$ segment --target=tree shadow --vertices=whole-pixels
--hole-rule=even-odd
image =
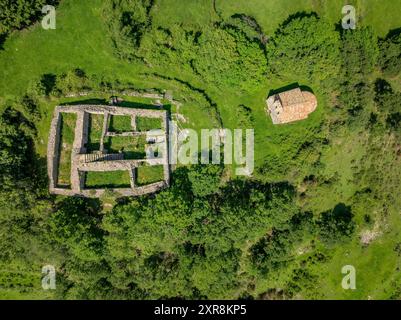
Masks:
[[[171,104],[163,105],[162,107],[155,105],[142,103],[138,102],[126,101],[120,101],[122,102],[118,103],[118,106],[129,108],[136,108],[152,110],[167,110],[170,114],[171,110]]]
[[[343,28],[342,24],[342,20],[339,20],[338,22],[334,24],[335,28],[335,32],[336,31],[342,36],[346,30]]]
[[[301,91],[305,91],[314,94],[313,90],[309,87],[304,85],[298,85],[300,84],[296,82],[277,89],[274,89],[270,90],[268,96],[276,95],[287,91],[295,89],[300,88]]]
[[[290,15],[288,17],[280,26],[280,27],[284,27],[286,26],[295,20],[301,19],[304,18],[308,18],[312,17],[319,18],[318,14],[315,12],[311,12],[301,11]]]
[[[339,217],[347,219],[345,220],[349,220],[351,219],[353,215],[351,211],[351,207],[344,204],[344,203],[340,203],[336,205],[332,211],[332,213],[334,217]]]
[[[43,197],[47,198],[49,194],[48,193],[48,181],[47,162],[47,158],[43,157],[41,157],[36,154],[36,157],[32,160],[34,164],[33,176],[33,180],[35,184],[35,189],[37,192],[39,194]]]
[[[0,50],[4,50],[4,43],[7,37],[7,34],[0,34]]]
[[[41,83],[45,89],[45,94],[48,96],[54,89],[56,85],[56,79],[57,79],[56,75],[52,74],[44,74],[41,79]]]
[[[89,104],[98,105],[108,105],[108,103],[106,99],[101,99],[96,98],[92,99],[89,99],[76,101],[61,103],[60,105],[64,106],[65,105],[84,105],[86,104],[91,105]]]
[[[296,191],[293,185],[292,185],[287,182],[269,183],[265,183],[258,181],[250,181],[237,178],[237,179],[230,181],[223,189],[222,195],[224,195],[225,201],[233,206],[240,206],[238,205],[248,206],[251,195],[255,190],[262,192],[265,196],[265,200],[269,201],[275,196],[282,196],[286,195],[290,198],[294,198],[296,194]]]

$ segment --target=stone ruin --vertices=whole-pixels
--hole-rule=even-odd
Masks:
[[[101,197],[107,189],[85,189],[85,173],[92,171],[102,172],[127,170],[130,175],[131,188],[116,188],[110,189],[122,196],[136,196],[155,192],[169,186],[170,176],[170,171],[168,155],[168,121],[167,110],[136,109],[114,106],[92,105],[72,105],[70,106],[57,106],[54,112],[49,135],[47,155],[49,183],[49,193],[70,196]],[[133,160],[124,159],[124,153],[108,154],[104,146],[104,138],[110,136],[130,136],[145,135],[149,132],[137,131],[136,117],[161,118],[162,128],[158,136],[147,142],[151,145],[157,140],[159,151],[156,157],[146,157],[145,159]],[[71,159],[70,189],[58,187],[58,169],[60,153],[62,113],[75,113],[77,117]],[[104,116],[99,153],[87,153],[87,148],[89,129],[89,114],[99,114]],[[136,168],[142,165],[163,165],[164,180],[142,186],[136,185]],[[112,115],[125,116],[130,116],[133,131],[118,133],[108,131],[110,118]]]

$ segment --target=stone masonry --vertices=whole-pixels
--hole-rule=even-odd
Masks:
[[[85,172],[94,171],[114,171],[127,170],[130,175],[130,188],[117,188],[112,190],[123,196],[136,196],[155,192],[165,187],[169,186],[170,178],[170,171],[168,155],[168,122],[167,111],[163,110],[140,109],[128,108],[114,106],[92,105],[73,105],[69,106],[56,106],[50,129],[49,135],[47,155],[49,183],[49,189],[51,193],[70,196],[100,197],[107,189],[85,189]],[[133,136],[146,134],[146,132],[138,132],[136,128],[136,117],[156,118],[160,118],[162,123],[162,150],[161,155],[156,158],[133,160],[124,160],[124,155],[120,153],[116,154],[109,154],[105,153],[104,142],[105,137],[112,136]],[[71,158],[71,174],[70,179],[71,185],[71,189],[67,189],[58,187],[58,164],[60,156],[61,113],[73,113],[77,114],[74,139]],[[99,114],[104,115],[104,120],[102,133],[100,143],[99,153],[93,154],[88,154],[86,148],[88,142],[89,124],[89,114]],[[164,169],[164,180],[143,186],[136,186],[136,168],[142,165],[162,165]],[[113,115],[131,116],[132,131],[120,133],[108,132],[109,117]]]

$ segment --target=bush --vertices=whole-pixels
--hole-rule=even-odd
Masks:
[[[55,93],[61,94],[76,93],[80,91],[90,89],[89,80],[84,71],[79,69],[75,69],[75,70],[65,73],[58,77],[57,77],[54,89]]]
[[[151,23],[149,14],[153,1],[149,0],[111,0],[106,2],[106,6],[104,8],[104,14],[109,24],[109,28],[115,49],[116,49],[117,55],[124,59],[129,59],[135,57],[135,50],[139,47],[143,35],[150,25]]]
[[[353,233],[355,228],[355,224],[353,220],[353,215],[350,207],[340,203],[332,210],[322,213],[320,220],[318,221],[318,225],[320,229],[319,233],[322,241],[327,244],[332,244],[343,241],[349,238]]]

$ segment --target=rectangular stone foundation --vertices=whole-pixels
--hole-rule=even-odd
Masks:
[[[85,189],[84,173],[90,171],[99,171],[104,172],[108,171],[125,170],[129,171],[131,180],[131,188],[117,188],[110,190],[122,196],[137,196],[155,192],[170,185],[170,169],[168,155],[168,124],[167,111],[163,110],[157,110],[126,108],[115,106],[87,105],[74,105],[72,106],[59,106],[55,108],[50,130],[47,155],[49,182],[49,189],[50,193],[70,196],[99,197],[103,195],[106,189]],[[158,118],[162,119],[162,127],[164,138],[162,157],[153,159],[125,160],[118,154],[104,154],[104,137],[111,135],[108,131],[108,120],[110,115],[116,115],[131,116],[133,123],[137,117]],[[77,117],[73,147],[71,159],[71,189],[64,189],[57,186],[60,135],[61,133],[61,113],[76,113]],[[86,144],[88,143],[89,121],[89,114],[100,114],[104,115],[104,121],[101,139],[100,154],[86,154]],[[141,165],[163,165],[164,169],[164,180],[144,186],[137,186],[135,182],[135,168]],[[146,132],[136,132],[136,127],[132,127],[132,131],[119,134],[122,136],[133,136],[146,134]]]

